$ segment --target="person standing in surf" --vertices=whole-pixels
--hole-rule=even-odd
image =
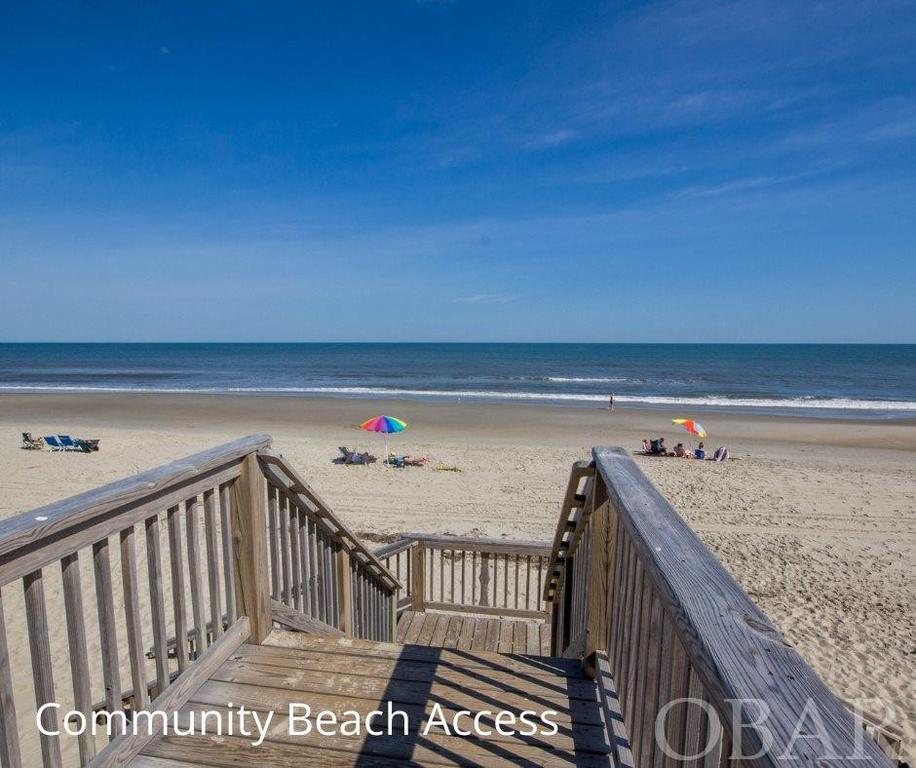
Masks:
[[[614,409],[614,394],[610,392],[608,400],[608,411],[613,413]]]

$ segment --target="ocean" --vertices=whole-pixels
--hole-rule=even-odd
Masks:
[[[524,402],[604,409],[611,392],[619,408],[642,407],[697,411],[724,410],[892,419],[916,416],[916,345],[548,344],[344,344],[328,343],[266,344],[0,344],[0,392],[132,392],[260,394],[458,401]]]

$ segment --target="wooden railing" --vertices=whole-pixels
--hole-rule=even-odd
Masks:
[[[258,455],[267,483],[271,594],[274,601],[336,629],[344,634],[372,640],[392,640],[395,632],[398,582],[381,561],[364,546],[318,495],[280,455],[262,449]],[[275,620],[286,621],[288,613],[279,608]]]
[[[375,554],[400,581],[402,596],[398,606],[399,612],[408,608],[419,611],[430,609],[539,619],[547,616],[542,598],[543,587],[550,547],[544,542],[509,542],[497,539],[475,538],[421,534],[404,534],[398,540],[375,550]]]
[[[46,731],[61,729],[61,713],[72,709],[90,722],[100,712],[129,714],[144,709],[167,710],[177,705],[243,642],[261,643],[276,622],[296,629],[393,640],[398,581],[352,535],[280,456],[269,451],[270,437],[258,434],[0,522],[0,763],[3,767],[125,764],[143,744],[135,740],[94,738],[87,730],[79,735],[42,735],[35,726],[36,710],[49,702],[61,704],[59,709],[45,708],[41,720]],[[75,733],[79,722],[66,722]],[[31,666],[31,685],[24,677]]]
[[[553,653],[583,658],[606,696],[606,721],[619,763],[638,765],[845,766],[890,765],[876,744],[864,736],[860,722],[841,704],[647,479],[628,455],[620,449],[595,449],[593,462],[574,465],[551,557],[545,595],[551,606]]]

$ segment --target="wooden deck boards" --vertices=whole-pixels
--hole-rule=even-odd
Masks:
[[[510,764],[568,768],[572,766],[611,766],[609,747],[598,704],[596,683],[583,677],[579,661],[515,654],[509,656],[490,650],[433,647],[431,642],[464,635],[488,649],[498,648],[502,637],[512,637],[513,647],[530,647],[527,622],[510,622],[507,631],[499,620],[472,621],[452,630],[451,617],[429,614],[432,619],[410,617],[406,632],[428,644],[402,645],[274,631],[262,646],[242,645],[179,710],[179,727],[185,728],[194,714],[215,710],[226,713],[227,702],[262,712],[275,711],[268,737],[261,746],[253,747],[247,737],[221,735],[161,736],[154,738],[131,764],[137,768],[187,768],[194,766],[237,768],[312,765],[344,766],[461,765],[496,766]],[[410,726],[408,736],[343,735],[289,735],[288,704],[301,702],[344,718],[348,710],[364,715],[378,708],[385,712],[387,703],[406,713]],[[449,720],[456,712],[554,710],[558,733],[551,735],[498,734],[492,714],[482,716],[481,725],[493,733],[457,736],[438,726],[421,732],[437,703]]]
[[[396,641],[403,644],[514,654],[545,656],[550,654],[550,625],[544,622],[531,620],[514,620],[480,617],[462,614],[404,611],[398,622]]]

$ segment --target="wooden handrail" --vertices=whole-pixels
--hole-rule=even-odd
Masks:
[[[7,768],[21,768],[26,758],[20,748],[16,710],[18,697],[29,694],[39,708],[69,688],[77,709],[89,716],[93,709],[90,659],[100,661],[107,711],[148,707],[151,698],[173,703],[190,681],[204,675],[217,650],[224,653],[228,642],[263,643],[276,621],[302,631],[349,635],[372,640],[394,639],[399,581],[363,544],[282,457],[267,450],[272,439],[266,435],[252,435],[0,522],[0,586],[21,582],[20,603],[8,587],[0,603],[0,761]],[[13,668],[29,661],[10,655],[4,610],[25,609],[33,682],[30,692],[13,685]],[[97,756],[94,739],[77,736],[80,764],[109,765],[118,753],[114,742]],[[49,619],[55,607],[48,604],[46,583],[62,580],[66,629]],[[63,736],[40,735],[42,766],[60,766]],[[69,675],[56,675],[51,654],[61,643],[70,649]],[[149,680],[144,648],[144,627],[151,629],[155,677]],[[90,563],[96,598],[84,607],[83,567]],[[274,602],[270,584],[280,568],[284,577],[283,604]],[[87,634],[86,615],[97,613],[100,647]],[[276,532],[282,539],[283,551],[271,550]],[[303,585],[309,583],[309,601],[303,600]],[[123,600],[118,599],[116,584],[123,584]]]
[[[377,548],[373,551],[374,556],[380,560],[400,553],[416,546],[419,541],[415,538],[407,538],[403,536],[394,541]]]
[[[586,501],[586,493],[580,493],[580,486],[583,481],[594,475],[594,461],[577,461],[572,466],[569,479],[563,501],[550,555],[543,597],[546,602],[551,602],[562,574],[564,561],[573,543],[573,538],[577,529],[581,532],[581,524]]]
[[[741,766],[774,768],[788,764],[844,766],[890,765],[876,743],[861,736],[861,726],[805,662],[622,449],[595,448],[596,486],[572,535],[562,534],[568,558],[553,595],[554,615],[566,629],[566,636],[554,634],[555,652],[592,653],[597,674],[613,678],[630,735],[636,766],[661,758],[658,731],[685,753],[698,754],[710,740],[715,747],[711,757],[724,761],[739,753]],[[707,701],[716,716],[705,716],[701,707],[681,704],[677,714],[671,714],[669,701]],[[585,628],[586,643],[575,644],[567,622],[576,623],[572,635]],[[803,729],[817,732],[817,739],[798,737]],[[589,645],[592,634],[601,641]],[[767,717],[758,722],[763,707]]]
[[[507,541],[503,539],[476,537],[455,536],[436,534],[414,533],[402,533],[401,538],[409,542],[411,547],[415,542],[421,542],[428,546],[449,549],[462,549],[466,551],[486,551],[491,553],[548,556],[551,552],[549,542],[527,541]],[[375,555],[379,555],[378,549]]]
[[[417,533],[403,533],[399,539],[375,550],[375,556],[394,564],[398,574],[404,573],[401,583],[403,596],[398,605],[399,611],[409,607],[416,611],[430,609],[540,619],[547,617],[541,603],[543,569],[551,549],[547,542],[524,541]]]
[[[24,567],[33,570],[116,531],[125,520],[119,519],[106,531],[105,520],[154,504],[166,507],[192,496],[195,486],[211,486],[238,474],[238,463],[244,455],[268,446],[271,439],[267,434],[249,436],[124,479],[15,516],[0,523],[0,585],[22,576]],[[47,556],[35,558],[29,556],[36,548],[45,551]],[[12,570],[10,563],[15,560],[23,565]],[[220,468],[225,468],[225,476],[219,476]]]
[[[286,486],[292,493],[297,494],[321,520],[328,531],[339,540],[343,547],[367,566],[390,588],[397,588],[399,584],[396,578],[379,559],[376,555],[365,546],[343,521],[335,515],[324,501],[298,473],[282,455],[271,450],[264,448],[257,451],[262,464],[279,469],[288,479]]]

